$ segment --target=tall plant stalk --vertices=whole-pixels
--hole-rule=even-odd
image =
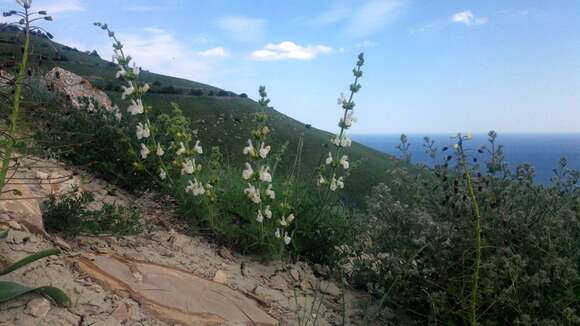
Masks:
[[[18,117],[20,110],[20,103],[22,91],[22,85],[24,81],[28,64],[30,39],[30,31],[29,8],[25,7],[24,16],[25,27],[24,28],[25,37],[21,63],[20,62],[19,71],[15,84],[15,90],[11,114],[10,115],[10,125],[4,150],[4,157],[2,161],[2,165],[0,171],[0,192],[5,187],[8,170],[9,170],[11,158],[14,150],[17,128]]]
[[[479,281],[481,260],[481,218],[480,211],[470,174],[465,158],[465,155],[463,147],[463,140],[467,140],[472,139],[470,135],[465,137],[458,134],[458,148],[460,161],[463,168],[466,181],[466,185],[474,208],[474,213],[475,217],[474,226],[475,252],[475,256],[474,271],[472,281],[471,295],[469,315],[470,324],[473,326],[477,326],[477,297]]]

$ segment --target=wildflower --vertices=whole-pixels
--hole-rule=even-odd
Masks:
[[[291,241],[291,237],[287,234],[289,233],[285,232],[283,240],[286,245],[288,245]]]
[[[318,184],[321,185],[326,183],[326,182],[325,178],[321,175],[319,177]]]
[[[468,134],[467,132],[466,139],[469,140],[473,139],[473,135],[470,131]]]
[[[127,73],[127,72],[122,65],[118,67],[121,69],[118,71],[117,72],[115,78],[118,79],[125,76]]]
[[[132,115],[141,114],[144,112],[144,108],[141,99],[136,99],[138,100],[131,100],[131,104],[128,108],[128,112],[132,114]]]
[[[349,168],[350,164],[349,165],[348,157],[347,155],[343,155],[339,162],[340,164],[345,170]]]
[[[341,189],[345,188],[344,187],[344,179],[342,176],[338,178],[336,182],[338,187]]]
[[[329,151],[328,156],[326,160],[326,165],[330,165],[332,163],[333,159],[332,155]]]
[[[261,181],[271,183],[272,181],[272,177],[270,173],[269,172],[269,167],[267,166],[262,166],[260,170],[260,179]]]
[[[263,223],[264,217],[261,210],[258,210],[256,221],[259,223]]]
[[[115,113],[115,117],[117,121],[120,121],[122,118],[122,113],[120,111],[116,111]]]
[[[160,144],[159,143],[157,144],[156,155],[161,157],[162,156],[163,156],[165,152],[164,151]]]
[[[282,216],[282,219],[281,217],[279,224],[280,222],[280,225],[285,227],[288,226],[288,220],[287,222],[286,217]]]
[[[275,237],[279,239],[281,237],[280,230],[278,227],[275,232]]]
[[[342,118],[341,117],[340,124],[340,125],[344,126],[345,129],[347,129],[351,127],[353,123],[357,121],[355,117],[353,117],[353,111],[349,111],[344,119]]]
[[[271,205],[267,205],[264,210],[264,214],[267,219],[271,219],[273,214],[272,213],[270,206]]]
[[[459,145],[458,144],[454,144],[453,147],[456,151],[457,150],[459,149]]]
[[[160,172],[159,176],[161,180],[165,180],[167,175],[165,170],[161,168],[160,171]]]
[[[125,100],[127,96],[129,96],[133,94],[135,90],[132,84],[128,84],[130,85],[128,87],[123,85],[122,87],[123,91],[122,95],[122,99]]]
[[[134,64],[133,65],[132,71],[136,78],[139,74],[141,69]]]
[[[177,155],[181,155],[186,152],[186,149],[183,143],[184,142],[180,142],[180,146],[178,150],[176,152]]]
[[[248,197],[251,201],[257,204],[261,203],[261,199],[259,191],[252,185],[250,184],[248,184],[248,188],[245,189],[244,192]]]
[[[346,100],[346,99],[343,93],[342,92],[337,100],[337,104],[339,105],[343,105],[344,102],[345,104]]]
[[[142,93],[144,93],[148,92],[150,88],[149,84],[145,83],[140,89]]]
[[[148,148],[145,144],[141,144],[141,148],[140,152],[142,159],[146,159],[150,152]]]
[[[193,183],[190,179],[189,182],[189,183],[185,190],[187,191],[185,192],[193,192],[191,193],[195,196],[197,196],[205,194],[205,190],[202,184],[195,178]]]
[[[144,125],[140,122],[139,122],[136,128],[136,136],[138,140],[142,139],[143,138],[148,138],[150,135],[150,131],[149,127],[147,123]]]
[[[243,172],[242,174],[242,178],[245,180],[247,180],[251,178],[254,172],[251,165],[250,164],[246,162],[246,168]]]
[[[338,188],[343,189],[344,187],[344,180],[342,176],[337,179],[334,176],[332,179],[330,186],[330,190],[332,191],[336,191]]]
[[[203,150],[200,144],[200,142],[201,141],[197,140],[194,146],[193,151],[199,154],[203,154]]]
[[[252,143],[250,139],[248,139],[248,146],[246,146],[243,150],[243,154],[246,155],[255,156],[255,150]]]
[[[294,213],[293,215],[292,213],[288,215],[287,220],[288,223],[291,223],[295,218]]]
[[[196,170],[195,159],[189,159],[182,163],[182,167],[181,174],[183,175],[187,174],[191,174]]]
[[[260,147],[259,154],[260,157],[264,159],[266,158],[271,149],[272,148],[269,145],[267,146],[265,146],[263,142]]]
[[[272,188],[272,184],[269,184],[265,192],[266,192],[266,194],[270,199],[274,200],[276,196],[275,197],[275,193]]]

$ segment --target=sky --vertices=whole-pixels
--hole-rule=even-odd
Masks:
[[[366,57],[361,91],[355,96],[357,121],[352,133],[421,133],[484,132],[493,129],[501,133],[540,132],[580,132],[580,0],[287,0],[190,1],[186,0],[33,0],[33,8],[47,10],[55,19],[41,24],[55,35],[55,41],[84,50],[96,50],[105,59],[111,58],[112,50],[104,32],[91,25],[96,21],[109,23],[139,66],[151,71],[202,82],[256,98],[260,84],[266,86],[274,108],[302,122],[334,132],[341,111],[335,101],[342,92],[347,94],[357,53],[364,52]],[[0,0],[1,10],[15,8],[13,0]]]

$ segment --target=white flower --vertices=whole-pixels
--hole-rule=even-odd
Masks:
[[[466,136],[466,139],[469,140],[473,139],[473,134],[470,132],[468,132]]]
[[[251,201],[257,204],[261,203],[261,199],[259,191],[252,185],[250,184],[248,184],[248,188],[245,189],[244,192],[248,197]]]
[[[326,182],[325,178],[321,175],[320,175],[318,180],[318,184],[321,185],[325,183],[326,183]]]
[[[244,170],[242,174],[242,178],[245,180],[247,180],[251,178],[254,172],[251,165],[250,164],[246,162],[245,165],[246,165],[246,169]]]
[[[337,100],[337,104],[340,105],[341,105],[346,102],[346,99],[343,93],[342,92]]]
[[[345,170],[349,168],[350,164],[349,165],[348,157],[347,155],[343,155],[341,159],[340,160],[340,164]]]
[[[271,205],[267,205],[264,210],[264,214],[267,219],[271,219],[273,214],[272,213],[270,206]]]
[[[279,239],[281,237],[280,230],[278,227],[275,232],[275,237]]]
[[[288,223],[285,217],[283,215],[282,218],[281,217],[279,224],[280,222],[280,225],[285,227],[288,226]]]
[[[133,66],[132,71],[135,76],[138,76],[141,70],[139,66],[138,68],[134,63]]]
[[[260,147],[259,154],[261,158],[265,159],[270,151],[271,149],[272,148],[268,145],[269,146],[265,146],[263,142],[262,143]]]
[[[122,87],[123,91],[122,95],[122,99],[125,100],[127,96],[131,95],[133,94],[135,90],[132,84],[130,83],[128,87],[123,85]]]
[[[167,175],[165,170],[164,169],[160,169],[160,173],[159,176],[161,180],[165,180]]]
[[[205,194],[205,190],[202,184],[195,178],[193,183],[190,179],[188,185],[186,188],[186,192],[192,192],[193,196],[197,196]]]
[[[184,142],[180,142],[180,146],[178,150],[176,152],[177,155],[181,155],[186,152],[186,149],[183,143]]]
[[[118,71],[117,72],[115,78],[118,79],[127,74],[127,72],[123,66],[121,65],[119,65],[120,70]]]
[[[141,148],[140,152],[142,159],[146,159],[150,152],[148,148],[145,144],[141,144]]]
[[[261,211],[262,210],[258,210],[258,215],[257,213],[256,221],[259,223],[263,223],[264,219],[264,217]]]
[[[157,144],[156,155],[161,157],[162,156],[163,156],[165,152],[164,151],[160,144],[159,143]]]
[[[289,233],[285,232],[283,240],[286,245],[288,245],[291,241],[291,237],[287,234]]]
[[[131,100],[131,105],[127,108],[128,112],[132,114],[132,115],[141,114],[144,112],[144,108],[141,99],[136,99],[138,100]]]
[[[344,179],[342,176],[338,178],[336,182],[338,187],[341,189],[345,188],[344,187]]]
[[[266,192],[266,194],[270,199],[274,200],[276,196],[275,197],[275,193],[272,188],[272,184],[269,184],[265,192]]]
[[[347,136],[343,136],[343,137],[340,143],[341,147],[350,147],[352,144],[352,140]]]
[[[243,150],[243,154],[246,155],[255,156],[255,150],[252,143],[250,139],[249,138],[247,142],[248,144]]]
[[[199,154],[203,154],[203,150],[200,144],[200,140],[197,140],[194,146],[193,151]]]
[[[271,183],[272,181],[272,177],[270,173],[269,172],[269,167],[267,166],[262,166],[260,169],[260,179],[261,181]]]
[[[459,149],[459,145],[458,144],[454,144],[453,147],[456,151],[457,150]]]
[[[92,99],[89,103],[88,108],[87,107],[88,112],[95,112],[95,106],[93,102],[92,103]]]
[[[341,118],[341,121],[345,128],[348,128],[352,126],[353,122],[356,122],[357,120],[353,115],[353,111],[349,111],[344,119]]]
[[[328,165],[332,163],[333,159],[332,155],[329,151],[328,156],[326,160],[326,165]]]
[[[144,125],[140,122],[139,122],[136,128],[136,136],[138,140],[143,139],[141,138],[146,138],[150,137],[150,131],[149,127],[147,123]]]
[[[192,174],[196,169],[195,159],[187,159],[186,161],[182,163],[182,167],[181,174],[183,175],[188,174]]]
[[[120,111],[116,111],[118,112],[115,112],[115,117],[117,121],[120,121],[122,118],[122,113]]]
[[[292,214],[288,215],[287,220],[288,223],[292,223],[292,222],[295,218],[294,214],[290,213]]]

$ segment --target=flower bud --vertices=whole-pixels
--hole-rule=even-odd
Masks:
[[[53,18],[51,16],[47,16],[43,18],[48,21],[53,21]]]
[[[39,11],[38,14],[42,15],[46,15],[47,13],[47,12],[43,10],[44,11]]]

